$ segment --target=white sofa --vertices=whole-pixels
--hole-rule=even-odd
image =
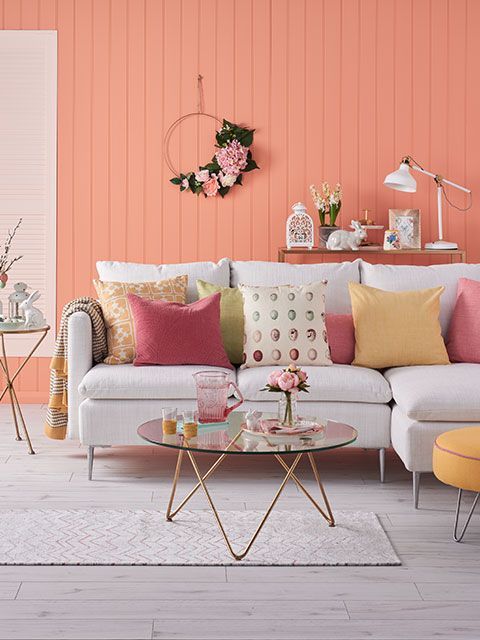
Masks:
[[[417,507],[420,473],[432,471],[432,448],[435,437],[446,430],[480,422],[480,364],[454,364],[445,366],[388,368],[385,372],[346,365],[335,365],[328,367],[304,367],[309,375],[310,393],[301,399],[310,413],[349,423],[357,428],[359,436],[354,446],[379,450],[380,480],[384,481],[385,449],[391,444],[413,476],[414,503]],[[192,374],[206,366],[169,366],[135,367],[131,365],[92,365],[90,319],[80,311],[70,318],[68,352],[69,438],[78,438],[88,449],[88,474],[92,477],[94,448],[117,445],[144,444],[137,434],[138,424],[160,416],[162,406],[191,407],[195,401],[195,389]],[[243,262],[224,259],[217,263],[197,263],[166,265],[143,265],[113,262],[98,262],[97,267],[100,279],[130,281],[154,280],[187,273],[189,277],[188,302],[196,299],[195,280],[199,278],[225,286],[299,284],[328,279],[326,313],[349,313],[351,309],[347,285],[351,280],[391,291],[425,288],[440,285],[446,286],[441,301],[441,325],[445,335],[454,304],[458,277],[480,280],[480,265],[457,264],[425,267],[372,265],[360,260],[341,263],[302,265],[267,262]],[[275,411],[276,397],[260,390],[271,367],[260,367],[229,372],[236,380],[245,398],[244,409],[255,408],[264,411]]]

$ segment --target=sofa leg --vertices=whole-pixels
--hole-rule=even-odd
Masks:
[[[420,472],[414,472],[412,473],[413,479],[413,495],[414,509],[418,509],[419,496],[420,482],[421,475]]]
[[[93,471],[94,455],[94,446],[88,446],[88,452],[87,456],[88,464],[88,480],[92,480]]]
[[[379,448],[379,466],[380,478],[380,482],[383,483],[385,482],[385,458],[386,450],[385,448],[381,448],[380,450]]]

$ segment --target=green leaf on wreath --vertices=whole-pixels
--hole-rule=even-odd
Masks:
[[[246,147],[250,147],[252,145],[253,141],[253,136],[254,132],[252,130],[248,130],[244,129],[242,133],[237,135],[237,139],[238,139],[240,143]]]
[[[259,168],[256,162],[251,158],[250,158],[247,163],[246,167],[242,170],[245,172],[248,172]]]
[[[220,187],[218,191],[218,192],[222,198],[229,192],[230,188],[231,187]]]
[[[182,181],[179,177],[175,177],[171,179],[170,178],[170,182],[175,185],[180,185]]]

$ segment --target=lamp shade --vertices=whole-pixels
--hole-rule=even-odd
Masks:
[[[387,175],[384,181],[384,185],[392,189],[405,192],[416,192],[417,188],[417,184],[416,181],[411,174],[409,166],[406,162],[402,162],[397,170]]]

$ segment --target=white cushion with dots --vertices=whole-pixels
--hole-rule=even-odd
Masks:
[[[299,365],[332,365],[325,324],[325,298],[327,285],[326,281],[296,286],[292,285],[265,287],[243,285],[239,287],[244,299],[245,332],[244,343],[244,367],[250,367],[270,365],[282,366],[292,363]]]

